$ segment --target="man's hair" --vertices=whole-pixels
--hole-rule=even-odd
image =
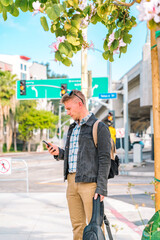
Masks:
[[[63,104],[69,100],[72,99],[77,99],[81,101],[85,106],[86,104],[86,100],[84,95],[81,91],[77,90],[72,90],[71,96],[70,93],[66,93],[65,96],[64,94],[61,100],[61,104],[62,102]]]

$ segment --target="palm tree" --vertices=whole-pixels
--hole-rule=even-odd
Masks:
[[[0,152],[4,151],[3,150],[4,132],[3,133],[4,127],[4,118],[6,121],[7,139],[7,150],[9,150],[12,136],[12,131],[10,117],[14,115],[12,114],[10,114],[15,112],[16,99],[15,98],[17,76],[8,71],[3,71],[5,72],[0,71]]]

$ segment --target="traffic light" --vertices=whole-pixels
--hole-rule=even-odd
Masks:
[[[20,83],[20,95],[26,95],[26,80],[21,80]]]
[[[62,96],[67,93],[67,84],[61,84],[61,96]]]
[[[109,126],[111,126],[115,127],[115,111],[110,111],[107,116],[107,122]]]

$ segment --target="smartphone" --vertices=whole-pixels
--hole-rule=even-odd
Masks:
[[[44,143],[49,147],[51,147],[51,145],[47,142],[45,140],[41,141]]]
[[[51,145],[47,142],[45,140],[41,141],[44,143],[49,147],[51,147]],[[53,152],[57,150],[55,149],[54,149]],[[52,146],[51,151],[53,148]]]

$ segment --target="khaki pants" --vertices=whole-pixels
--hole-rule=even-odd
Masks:
[[[73,230],[73,240],[82,240],[84,227],[90,222],[92,215],[93,199],[95,192],[97,184],[95,183],[75,183],[75,173],[71,174],[68,174],[67,180],[68,180],[67,194],[67,198],[70,216],[71,221]],[[104,227],[103,225],[103,229],[104,231]],[[87,219],[87,224],[86,222]]]

